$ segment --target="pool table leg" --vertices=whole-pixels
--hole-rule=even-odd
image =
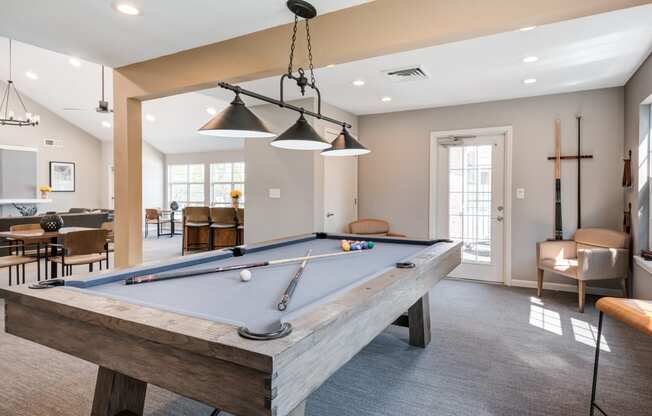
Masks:
[[[426,293],[423,297],[418,300],[414,305],[410,307],[408,311],[409,333],[409,344],[413,346],[424,348],[431,342],[431,326],[429,300],[429,293]]]
[[[91,416],[113,416],[122,412],[126,411],[138,416],[142,416],[143,414],[146,393],[147,383],[141,381],[100,366],[98,372],[94,398],[92,407]]]

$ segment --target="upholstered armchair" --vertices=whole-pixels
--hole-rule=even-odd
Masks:
[[[360,219],[360,220],[350,223],[348,229],[348,233],[371,236],[405,237],[405,235],[390,232],[390,228],[389,223],[383,220],[373,219]]]
[[[537,264],[538,278],[537,284],[538,290],[537,294],[540,298],[542,294],[544,272],[546,271],[558,274],[576,280],[578,285],[579,311],[583,313],[585,301],[586,282],[596,280],[621,279],[624,295],[628,297],[628,281],[630,236],[625,233],[612,230],[596,228],[584,228],[576,231],[572,240],[560,240],[546,241],[537,243]]]

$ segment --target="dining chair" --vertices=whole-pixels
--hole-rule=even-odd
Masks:
[[[25,246],[21,244],[13,244],[6,246],[0,246],[0,249],[20,250],[18,253],[0,257],[0,269],[8,268],[8,283],[10,287],[12,284],[12,268],[16,268],[16,284],[20,284],[20,273],[22,269],[22,283],[25,283],[26,270],[25,265],[36,262],[38,266],[38,273],[40,277],[40,264],[37,258],[25,255]]]
[[[102,270],[102,263],[108,264],[109,256],[107,238],[109,230],[97,229],[67,232],[63,237],[63,244],[50,244],[50,246],[57,249],[57,255],[50,257],[46,257],[46,274],[47,272],[47,260],[61,265],[62,271],[62,276],[67,276],[72,274],[73,266],[82,265],[88,265],[89,272],[93,272],[93,267],[95,263],[99,263],[99,269]]]

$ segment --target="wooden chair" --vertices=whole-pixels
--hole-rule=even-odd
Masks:
[[[372,236],[404,237],[406,235],[390,232],[390,226],[387,221],[375,219],[360,219],[349,224],[348,229],[348,233],[361,235]]]
[[[27,256],[34,257],[40,262],[40,258],[45,258],[50,240],[49,237],[37,240],[31,240],[29,244],[24,247],[22,254]],[[28,224],[18,224],[10,226],[9,231],[18,231],[41,230],[41,227],[39,223],[30,223]],[[41,280],[40,264],[39,262],[37,280]]]
[[[209,227],[209,235],[210,249],[221,248],[226,247],[235,246],[237,242],[237,222],[236,213],[233,208],[221,207],[210,208],[210,215],[211,223]]]
[[[36,262],[38,266],[38,273],[40,279],[40,263],[37,258],[25,255],[25,246],[21,244],[15,244],[7,246],[0,246],[0,249],[22,250],[20,253],[0,257],[0,269],[8,268],[9,287],[12,285],[12,267],[16,267],[16,284],[20,284],[20,272],[22,268],[22,283],[25,284],[25,275],[26,277],[25,265]]]
[[[102,270],[102,263],[108,264],[109,255],[107,242],[108,230],[97,229],[93,230],[86,230],[67,233],[63,236],[63,244],[49,244],[61,251],[59,255],[46,259],[46,274],[47,272],[47,260],[60,264],[62,268],[62,276],[72,275],[72,267],[78,265],[88,265],[89,272],[93,272],[93,265],[98,262],[100,270]]]
[[[169,219],[163,219],[160,210],[156,208],[147,208],[145,214],[145,238],[149,237],[148,236],[149,225],[155,225],[157,229],[157,238],[160,238],[162,226],[165,224],[171,223]]]
[[[186,207],[183,211],[183,231],[182,256],[187,251],[200,249],[202,248],[209,249],[210,207]]]
[[[578,285],[578,312],[584,312],[586,282],[594,280],[621,279],[624,295],[628,297],[629,248],[630,242],[630,236],[623,232],[597,228],[585,228],[577,230],[572,240],[551,240],[537,243],[537,270],[538,274],[537,285],[538,289],[537,296],[541,297],[543,286],[544,271],[555,273],[576,280]]]
[[[111,221],[107,222],[105,222],[101,225],[100,229],[108,231],[107,232],[107,249],[109,253],[113,253],[114,251],[114,223]],[[108,257],[106,263],[106,268],[109,269],[109,264]]]

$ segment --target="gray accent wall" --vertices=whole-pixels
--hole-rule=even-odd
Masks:
[[[582,164],[582,226],[618,229],[622,228],[624,191],[621,186],[624,122],[623,105],[625,91],[620,87],[572,93],[420,110],[361,116],[359,129],[361,141],[372,150],[371,154],[359,158],[359,216],[384,219],[390,222],[393,231],[417,238],[429,238],[429,153],[431,132],[500,126],[513,126],[512,189],[506,190],[506,197],[512,200],[511,268],[513,280],[536,280],[535,243],[553,237],[554,209],[553,163],[546,158],[554,154],[554,120],[559,117],[562,122],[562,154],[576,154],[576,113],[583,114],[583,152],[593,154],[595,158]],[[562,173],[564,237],[572,237],[576,226],[576,162],[563,162]],[[526,198],[520,201],[515,198],[515,188],[525,188]],[[549,282],[573,283],[569,279],[546,277]]]
[[[16,127],[6,126],[0,127],[0,144],[38,148],[38,186],[45,185],[49,183],[49,161],[75,162],[76,168],[76,192],[56,192],[50,193],[49,197],[53,202],[49,204],[42,204],[38,206],[39,211],[66,211],[73,207],[96,208],[101,207],[105,190],[101,182],[101,157],[102,153],[100,140],[72,124],[23,94],[23,99],[28,110],[41,116],[41,124],[36,127]],[[45,138],[63,140],[63,147],[57,148],[42,146]],[[11,100],[12,108],[18,115],[23,113],[16,100]],[[13,207],[6,207],[10,215],[18,215],[17,211],[13,211]],[[5,82],[0,82],[0,90],[4,91],[6,86]]]

